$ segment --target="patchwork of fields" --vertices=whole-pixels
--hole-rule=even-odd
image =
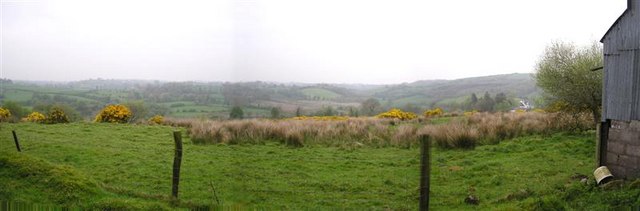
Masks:
[[[262,117],[271,117],[271,108],[281,109],[281,116],[307,115],[347,115],[354,116],[371,115],[392,108],[400,108],[414,112],[420,113],[426,109],[441,107],[448,111],[465,110],[464,106],[473,92],[479,95],[485,92],[495,95],[500,92],[508,95],[509,107],[515,106],[518,98],[536,99],[539,95],[538,90],[528,74],[508,74],[446,81],[418,81],[411,83],[391,85],[309,84],[286,84],[263,82],[229,83],[215,82],[169,82],[134,80],[105,80],[101,79],[69,82],[49,82],[21,81],[13,83],[3,83],[0,89],[0,99],[3,103],[12,102],[28,110],[39,109],[46,105],[60,104],[77,113],[78,119],[92,119],[101,108],[108,104],[126,104],[140,108],[140,117],[144,119],[157,115],[179,118],[227,119],[233,105],[241,106],[245,111],[244,116],[249,118]],[[358,110],[366,99],[375,99],[379,101],[378,107],[373,114]]]

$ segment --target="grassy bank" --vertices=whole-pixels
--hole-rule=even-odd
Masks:
[[[276,142],[246,145],[195,145],[185,136],[179,207],[223,206],[232,208],[283,209],[376,209],[413,210],[417,209],[419,156],[418,148],[374,147],[345,148],[341,147],[309,146],[295,149]],[[171,167],[173,152],[172,128],[164,126],[146,126],[76,123],[55,125],[23,124],[4,124],[0,126],[0,200],[35,202],[81,207],[110,208],[161,209],[173,206],[168,197],[171,191]],[[628,185],[607,191],[579,182],[583,176],[590,177],[593,168],[594,148],[593,132],[574,135],[556,133],[546,136],[528,136],[507,141],[494,145],[479,146],[472,150],[447,150],[439,148],[434,150],[432,176],[432,208],[438,210],[568,208],[583,209],[600,209],[637,203],[638,191]],[[13,128],[17,131],[23,147],[23,153],[16,153],[10,133]],[[480,198],[478,205],[470,205],[463,201],[469,194]],[[63,198],[57,195],[61,190],[72,195]]]

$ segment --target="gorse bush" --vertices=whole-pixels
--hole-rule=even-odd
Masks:
[[[470,111],[467,111],[463,113],[464,116],[469,117],[474,115],[478,113],[478,111],[474,110]]]
[[[109,105],[102,109],[95,118],[95,122],[121,123],[127,123],[132,116],[132,114],[130,110],[126,106],[117,104],[119,105]]]
[[[46,117],[45,122],[45,123],[52,124],[62,123],[66,123],[70,122],[68,117],[62,108],[55,106],[53,107],[52,107]]]
[[[390,118],[404,120],[409,120],[417,118],[417,115],[411,112],[406,112],[399,109],[394,108],[386,112],[378,114],[376,117],[381,118]]]
[[[8,109],[0,107],[0,122],[4,122],[9,121],[9,120],[11,117],[11,113]]]
[[[24,118],[24,121],[31,122],[40,123],[44,123],[46,119],[45,115],[39,112],[32,112]]]
[[[4,100],[2,104],[2,108],[7,109],[10,113],[9,122],[13,123],[17,122],[22,118],[26,116],[26,115],[29,111],[21,106],[18,102]]]
[[[148,120],[149,123],[156,124],[163,124],[164,120],[164,117],[160,115],[156,115],[152,117]]]
[[[424,116],[427,117],[427,118],[440,116],[444,114],[444,111],[440,108],[436,108],[434,109],[428,110],[424,112]]]

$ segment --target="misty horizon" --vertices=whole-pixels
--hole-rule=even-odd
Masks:
[[[454,81],[459,80],[479,78],[501,76],[519,74],[533,74],[531,73],[516,73],[499,74],[495,75],[486,75],[470,77],[447,79],[420,79],[412,81],[399,82],[395,83],[360,83],[356,82],[352,83],[342,83],[320,82],[308,82],[286,81],[263,81],[259,80],[235,81],[217,81],[195,80],[169,80],[147,79],[129,79],[107,78],[92,78],[76,80],[62,81],[63,80],[58,81],[52,80],[48,81],[44,80],[25,80],[5,78],[14,82],[37,83],[50,84],[62,84],[87,81],[114,81],[137,82],[148,82],[171,83],[187,83],[191,82],[196,83],[259,83],[257,82],[274,84],[297,85],[320,85],[324,84],[333,85],[354,85],[377,86],[409,84],[418,82],[433,81]]]
[[[599,39],[610,25],[610,20],[617,18],[626,5],[626,1],[576,0],[559,2],[550,0],[520,3],[505,0],[440,2],[402,1],[392,3],[361,1],[288,1],[231,0],[212,2],[192,0],[176,4],[170,1],[111,1],[107,2],[67,0],[13,0],[0,3],[0,77],[16,80],[45,81],[75,81],[95,78],[132,80],[245,82],[260,81],[292,83],[395,84],[424,80],[445,80],[501,74],[533,72],[535,64],[547,45],[554,41],[572,42],[578,45],[587,45]]]

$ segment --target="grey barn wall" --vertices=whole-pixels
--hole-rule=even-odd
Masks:
[[[604,45],[604,70],[602,107],[603,111],[602,121],[612,123],[600,135],[600,140],[605,142],[598,144],[604,148],[597,150],[601,152],[599,165],[607,165],[615,177],[626,178],[640,178],[640,48],[640,0],[629,0],[628,8],[624,13],[613,25],[601,41]]]
[[[640,137],[640,121],[632,121],[628,122],[620,121],[612,121],[612,127],[609,131],[609,135],[608,139],[605,165],[608,167],[614,176],[622,178],[635,178],[640,177],[640,143],[638,140]]]
[[[612,27],[602,41],[604,44],[604,67],[605,74],[603,84],[604,88],[603,107],[603,120],[609,119],[626,121],[635,120],[640,120],[640,66],[638,65],[640,62],[640,0],[630,0],[631,6],[618,20]]]

